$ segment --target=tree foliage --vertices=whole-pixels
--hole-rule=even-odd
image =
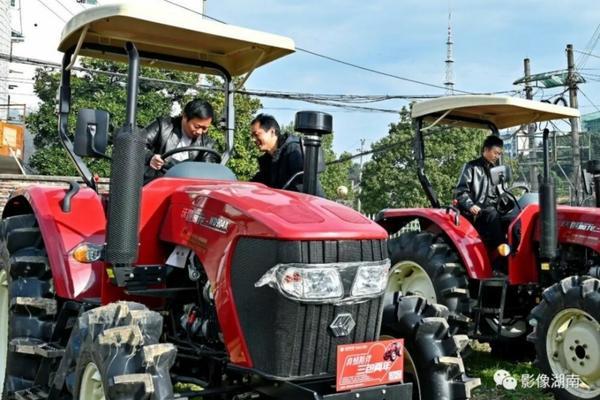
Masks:
[[[182,108],[192,98],[202,98],[210,101],[215,110],[217,121],[209,131],[224,151],[224,131],[217,126],[226,102],[222,91],[199,90],[193,87],[198,83],[198,75],[186,72],[162,70],[142,66],[141,76],[155,79],[154,81],[140,80],[137,105],[137,126],[142,127],[146,126],[156,118],[170,115],[175,104]],[[76,175],[76,170],[59,141],[57,130],[57,100],[56,96],[61,74],[51,69],[38,69],[35,78],[34,90],[41,101],[38,111],[29,115],[27,125],[34,135],[34,142],[36,149],[30,160],[29,166],[41,174],[52,175]],[[83,72],[71,75],[72,96],[71,111],[69,117],[69,131],[72,140],[78,111],[82,108],[91,108],[109,111],[112,126],[116,129],[122,125],[125,119],[127,66],[124,64],[83,58],[82,67],[106,72],[100,73]],[[236,93],[234,101],[236,108],[235,139],[235,154],[228,165],[240,179],[248,179],[257,169],[256,158],[258,153],[250,142],[249,123],[253,115],[260,107],[260,100]],[[108,176],[110,172],[109,162],[105,160],[89,159],[86,161],[91,170],[101,176]],[[222,83],[218,78],[208,76],[208,82],[221,87]]]
[[[428,206],[429,204],[417,177],[417,166],[413,151],[413,140],[414,136],[408,111],[404,108],[400,114],[400,122],[391,125],[387,136],[372,145],[372,148],[383,150],[375,152],[371,160],[365,164],[361,184],[361,197],[363,212],[374,213],[386,207],[402,208]],[[450,204],[453,191],[463,164],[468,161],[479,156],[482,142],[488,132],[475,129],[435,127],[425,134],[426,173],[442,204]]]

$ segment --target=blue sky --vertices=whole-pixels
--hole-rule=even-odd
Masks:
[[[566,68],[565,45],[572,42],[576,50],[584,50],[600,21],[600,1],[538,0],[455,0],[449,1],[397,0],[374,0],[370,2],[331,0],[237,0],[207,0],[206,13],[232,24],[289,36],[295,40],[296,46],[360,65],[405,77],[441,85],[444,80],[448,10],[451,6],[454,43],[454,72],[456,89],[476,92],[487,92],[520,89],[511,83],[523,74],[523,58],[530,57],[533,73]],[[298,52],[254,72],[246,84],[247,88],[314,93],[359,94],[443,94],[444,91],[374,74],[331,62],[302,52]],[[300,102],[263,99],[264,111],[273,114],[283,125],[291,121],[296,110],[313,109],[330,112],[334,118],[334,150],[356,152],[362,137],[369,144],[385,135],[391,122],[397,121],[397,114],[355,112]],[[23,2],[25,43],[14,46],[16,55],[58,60],[58,56],[54,51],[63,22],[39,4],[39,0],[27,0]],[[42,0],[66,20],[71,16],[58,2],[74,13],[83,9],[73,0]],[[600,106],[599,82],[591,81],[581,86],[584,93]],[[583,71],[600,75],[600,58],[589,57]],[[406,101],[386,101],[371,106],[399,110]],[[173,0],[178,3],[199,10],[202,0]],[[580,104],[584,113],[597,110],[581,95]],[[547,97],[556,91],[538,92],[537,98]],[[600,55],[600,44],[593,52]],[[97,0],[102,5],[108,1]]]

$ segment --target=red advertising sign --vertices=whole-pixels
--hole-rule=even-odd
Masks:
[[[393,339],[382,341],[341,345],[337,347],[337,368],[336,391],[342,391],[380,385],[402,381],[403,377],[403,339]]]

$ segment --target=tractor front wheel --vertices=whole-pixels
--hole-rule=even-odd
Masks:
[[[449,400],[470,399],[472,390],[480,384],[479,378],[470,378],[466,376],[462,358],[459,354],[468,343],[468,338],[464,335],[451,335],[446,318],[448,312],[446,308],[440,305],[428,303],[424,298],[416,296],[398,297],[394,303],[386,306],[383,319],[381,339],[390,338],[404,338],[404,381],[413,383],[413,400],[428,400],[445,399]]]
[[[42,237],[35,216],[28,214],[5,218],[0,224],[0,399],[12,398],[17,392],[33,388],[35,380],[49,377],[39,376],[43,359],[52,357],[43,351],[51,340],[57,313],[57,301],[55,297],[52,277]]]
[[[398,292],[404,295],[416,295],[426,298],[429,302],[442,304],[450,311],[449,320],[452,326],[463,333],[467,331],[465,322],[469,320],[470,314],[470,303],[467,274],[465,269],[456,253],[441,235],[435,235],[429,232],[407,232],[388,242],[388,248],[392,266],[388,288],[388,292]]]
[[[74,397],[80,400],[117,400],[134,399],[165,400],[173,398],[173,389],[169,371],[175,360],[177,350],[173,344],[158,342],[162,329],[162,318],[157,312],[151,311],[141,304],[128,302],[118,302],[90,310],[81,316],[69,343],[69,351],[74,352],[80,350],[73,373],[75,378]]]
[[[543,291],[543,301],[533,309],[530,316],[530,321],[534,326],[534,330],[529,339],[534,342],[536,350],[536,366],[553,381],[553,390],[556,398],[565,400],[584,399],[600,399],[600,279],[576,276],[567,278]]]

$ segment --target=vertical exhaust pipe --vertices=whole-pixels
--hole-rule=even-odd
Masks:
[[[145,141],[138,132],[136,125],[136,111],[139,71],[139,55],[133,43],[127,43],[126,48],[129,60],[126,118],[124,125],[116,135],[111,165],[111,173],[107,230],[107,242],[105,258],[107,262],[113,265],[116,281],[119,286],[124,286],[129,270],[138,257],[139,229],[141,190],[143,183]]]
[[[549,130],[544,128],[543,135],[543,175],[541,179],[540,190],[540,221],[541,227],[540,250],[540,255],[542,259],[551,260],[557,258],[557,222],[556,199],[555,189],[553,180],[550,174],[549,157],[549,146],[548,142]]]
[[[295,131],[300,132],[304,134],[305,155],[304,162],[303,191],[308,194],[315,195],[317,192],[317,177],[319,165],[319,152],[323,135],[332,133],[332,115],[323,112],[309,111],[301,111],[296,113],[294,127]]]

